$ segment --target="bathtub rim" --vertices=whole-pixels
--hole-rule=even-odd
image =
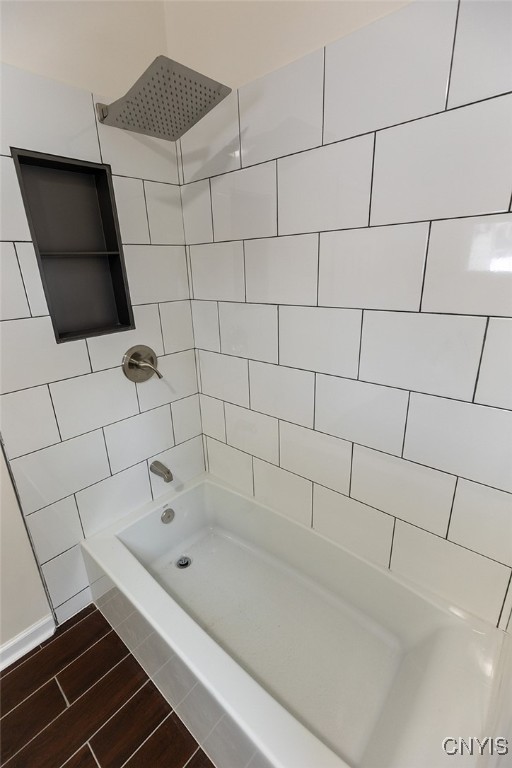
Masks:
[[[167,643],[263,754],[277,768],[309,768],[313,765],[320,765],[324,768],[352,768],[344,760],[304,726],[275,699],[198,624],[156,580],[119,536],[123,531],[200,486],[210,485],[215,486],[267,510],[317,536],[414,594],[417,599],[426,602],[449,618],[452,622],[499,635],[505,635],[504,631],[450,603],[385,568],[369,561],[307,526],[303,525],[205,472],[192,480],[150,502],[81,542],[81,546]],[[209,659],[208,670],[200,660],[205,658]],[[236,707],[233,703],[233,690],[236,690]],[[274,734],[279,720],[278,737]]]

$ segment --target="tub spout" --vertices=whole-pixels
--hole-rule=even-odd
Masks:
[[[150,466],[150,471],[155,474],[162,478],[166,483],[173,481],[173,474],[164,464],[159,461],[153,461]]]
[[[160,379],[164,378],[163,377],[162,373],[158,370],[158,368],[147,361],[136,361],[134,364],[139,368],[152,370],[157,376]]]

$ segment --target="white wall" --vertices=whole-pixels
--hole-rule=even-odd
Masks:
[[[2,0],[0,5],[2,61],[29,71],[98,93],[110,100],[118,99],[135,81],[154,58],[167,50],[163,3],[155,0],[131,0],[124,2],[113,0],[63,2],[59,0],[23,0]]]
[[[165,2],[166,26],[169,56],[234,88],[238,87],[301,57],[314,50],[398,9],[411,0],[345,0],[341,1],[323,0],[301,0],[297,2],[286,0],[195,0],[191,2]]]
[[[157,55],[165,54],[235,88],[285,64],[400,7],[406,0],[381,0],[334,2],[324,0],[278,1],[203,1],[112,0],[63,2],[59,0],[0,0],[1,60],[14,66],[101,94],[107,101],[119,98],[134,82]]]
[[[0,457],[0,526],[1,530],[0,541],[0,599],[1,611],[0,634],[0,646],[4,646],[35,625],[46,621],[51,626],[53,621],[48,603],[16,499],[3,454]]]
[[[512,84],[512,5],[461,0],[455,49],[456,1],[415,3],[325,48],[325,93],[322,49],[239,90],[240,123],[236,98],[229,99],[181,138],[185,185],[182,189],[186,238],[190,246],[195,337],[199,349],[202,414],[210,471],[261,499],[365,556],[503,628],[511,608],[512,532],[512,218],[511,207],[512,101]]]

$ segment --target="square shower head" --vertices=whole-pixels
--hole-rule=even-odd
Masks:
[[[231,92],[232,89],[162,55],[157,57],[142,75],[123,97],[109,105],[97,103],[96,107],[99,120],[104,124],[163,139],[175,141],[179,138]]]

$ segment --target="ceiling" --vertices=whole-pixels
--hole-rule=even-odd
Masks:
[[[1,0],[0,11],[2,61],[90,90],[110,101],[122,95],[156,56],[163,53],[209,76],[235,88],[306,54],[407,4],[409,0],[31,0]]]

